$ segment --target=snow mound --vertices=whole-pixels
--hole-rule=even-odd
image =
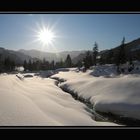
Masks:
[[[90,70],[85,73],[67,72],[61,72],[51,77],[55,77],[59,79],[68,80],[63,83],[60,84],[61,87],[70,91],[78,95],[78,96],[90,101],[95,109],[96,110],[101,112],[110,113],[117,115],[124,116],[129,118],[138,119],[140,120],[140,85],[139,87],[140,81],[140,77],[138,74],[134,74],[122,75],[115,77],[111,78],[106,78],[102,76],[98,77],[92,76],[95,75],[107,75],[114,74],[113,71],[114,67],[110,65],[110,69],[108,68],[109,66],[99,66],[101,67],[97,67],[93,70],[94,71]],[[101,72],[98,71],[100,70]]]
[[[117,71],[117,66],[113,64],[104,64],[106,65],[102,65],[92,66],[90,69],[90,70],[89,74],[95,76],[95,77],[99,77],[102,76],[107,78],[111,77],[115,77],[119,75],[119,73]],[[138,61],[133,61],[133,65],[130,65],[128,62],[124,64],[122,64],[119,66],[119,70],[121,71],[123,68],[123,72],[121,72],[123,75],[132,74],[140,74],[140,62]],[[134,64],[134,68],[133,66]]]

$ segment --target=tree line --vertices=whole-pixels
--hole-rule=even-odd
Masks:
[[[43,60],[39,60],[33,61],[29,60],[28,63],[25,59],[24,61],[23,68],[24,66],[24,71],[28,71],[26,70],[31,71],[46,70],[54,70],[60,68],[69,68],[73,66],[71,58],[72,57],[68,54],[64,62],[62,59],[60,61],[56,62],[54,60],[50,62],[45,60],[45,57]]]
[[[106,64],[115,64],[117,67],[117,71],[120,72],[120,69],[121,65],[126,63],[127,62],[132,66],[128,68],[128,71],[131,71],[134,67],[133,60],[132,62],[133,58],[130,50],[128,54],[126,54],[125,45],[126,45],[125,42],[125,38],[124,36],[119,47],[114,51],[112,49],[108,50],[107,51],[103,53],[99,52],[99,47],[97,43],[95,42],[94,46],[92,50],[93,51],[88,51],[87,50],[86,55],[83,60],[79,61],[77,64],[78,67],[80,67],[84,66],[84,70],[86,71],[88,69],[92,66],[96,66],[97,64],[101,65]],[[123,69],[122,70],[123,72]]]
[[[79,68],[83,66],[84,66],[84,70],[86,71],[88,69],[92,66],[94,65],[95,67],[97,65],[98,59],[98,55],[99,51],[98,44],[95,42],[94,46],[92,51],[88,51],[87,50],[86,55],[83,59],[84,60],[79,61],[77,64],[77,65]]]
[[[11,58],[7,57],[4,59],[3,60],[1,54],[0,57],[0,73],[3,72],[9,72],[14,71],[15,67],[15,61],[10,59]]]
[[[126,56],[125,45],[125,37],[123,37],[119,47],[114,51],[111,49],[106,52],[103,53],[99,52],[99,47],[97,43],[98,42],[95,42],[92,50],[91,51],[87,51],[84,58],[81,60],[79,60],[77,64],[73,64],[72,62],[71,55],[70,57],[69,53],[64,61],[61,58],[61,60],[57,62],[51,61],[53,62],[50,62],[44,59],[42,60],[28,60],[30,61],[25,60],[23,63],[24,70],[27,71],[47,70],[52,70],[60,68],[64,68],[77,67],[79,68],[83,66],[85,71],[91,67],[92,66],[96,66],[97,64],[101,65],[106,64],[116,64],[117,68],[117,71],[119,71],[121,63],[122,64],[126,64],[124,63],[129,62],[130,65],[134,64],[132,62],[133,59],[131,53],[130,51],[128,56],[127,54]],[[0,72],[9,72],[14,71],[16,66],[18,66],[18,64],[16,64],[14,60],[12,60],[8,57],[7,57],[4,59],[3,60],[0,54]]]
[[[69,68],[75,66],[72,63],[71,56],[68,54],[64,62],[61,58],[61,60],[57,62],[53,61],[51,62],[44,60],[46,59],[40,60],[33,60],[35,61],[29,60],[30,61],[24,60],[23,64],[24,70],[25,71],[31,71],[46,70],[52,70],[60,68]],[[7,57],[3,59],[2,58],[1,54],[0,57],[0,73],[6,72],[10,72],[15,71],[15,67],[21,66],[23,65],[16,64],[14,60],[12,59],[9,58],[11,57]]]

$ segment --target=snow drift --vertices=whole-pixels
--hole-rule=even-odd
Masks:
[[[138,74],[133,74],[117,75],[114,70],[114,68],[115,67],[107,65],[109,66],[97,66],[86,72],[86,73],[70,71],[68,72],[60,72],[57,74],[52,76],[53,78],[57,78],[62,80],[68,80],[65,82],[60,84],[60,86],[64,89],[66,89],[78,95],[78,96],[90,101],[91,105],[92,104],[96,111],[115,114],[115,115],[119,115],[125,117],[136,119],[140,119],[140,75]]]
[[[79,126],[83,125],[90,126],[101,126],[106,125],[108,126],[117,125],[113,123],[102,122],[98,122],[94,121],[91,117],[91,114],[86,111],[85,108],[86,106],[83,104],[74,100],[70,95],[64,92],[58,87],[56,85],[57,81],[47,78],[43,78],[36,76],[32,75],[29,79],[28,76],[27,76],[21,74],[15,75],[16,74],[11,75],[3,74],[4,75],[0,75],[0,126],[55,126]]]

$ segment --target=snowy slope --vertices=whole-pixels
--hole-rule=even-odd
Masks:
[[[85,73],[79,72],[70,71],[68,72],[60,72],[57,74],[52,76],[52,77],[56,77],[60,79],[67,80],[66,82],[60,84],[61,87],[68,90],[78,94],[79,97],[90,100],[90,101],[93,105],[96,111],[105,112],[107,113],[110,112],[114,114],[132,118],[136,119],[140,119],[140,75],[138,74],[119,75],[115,75],[115,71],[114,71],[110,69],[114,69],[108,65],[108,69],[105,67],[98,69],[90,70]],[[98,71],[100,70],[101,72]],[[107,77],[105,76],[108,75]]]
[[[40,126],[44,125],[45,126],[70,126],[68,125],[77,126],[85,125],[88,126],[101,126],[106,125],[108,126],[117,125],[113,123],[101,122],[97,122],[92,119],[90,114],[85,110],[85,105],[81,103],[76,101],[68,94],[64,92],[58,87],[56,85],[56,81],[51,79],[34,76],[29,78],[25,78],[24,76],[19,74],[18,76],[14,75],[15,74],[11,75],[3,74],[4,75],[0,75],[0,126]]]

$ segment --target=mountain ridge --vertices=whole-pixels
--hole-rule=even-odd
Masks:
[[[33,59],[35,57],[42,60],[45,58],[47,61],[52,61],[52,60],[56,61],[56,62],[61,60],[62,59],[64,61],[69,53],[72,59],[82,53],[86,51],[82,50],[84,51],[65,51],[54,53],[50,52],[46,52],[33,49],[31,50],[27,50],[21,49],[19,50],[18,51],[18,52],[22,52],[22,53],[32,57]]]
[[[21,49],[14,51],[16,50],[11,50],[1,47],[0,48],[0,59],[3,60],[7,57],[14,60],[15,62],[19,64],[23,64],[24,60],[28,61],[31,60],[39,60],[37,59],[43,60],[45,57],[46,61],[48,61],[50,62],[54,60],[56,62],[60,61],[62,59],[64,62],[68,54],[70,54],[72,61],[75,65],[78,61],[84,60],[82,59],[84,58],[86,54],[87,53],[85,52],[89,50],[83,50],[65,51],[55,53],[51,52],[46,52],[34,49],[29,50]],[[125,50],[127,55],[129,55],[130,51],[132,54],[134,59],[136,59],[140,60],[140,38],[138,38],[134,40],[127,43],[125,43]],[[119,46],[109,49],[103,50],[99,52],[99,55],[104,55],[104,58],[107,58],[110,50],[114,52],[118,51],[119,48],[121,44],[121,42]],[[92,51],[91,49],[90,52]]]

